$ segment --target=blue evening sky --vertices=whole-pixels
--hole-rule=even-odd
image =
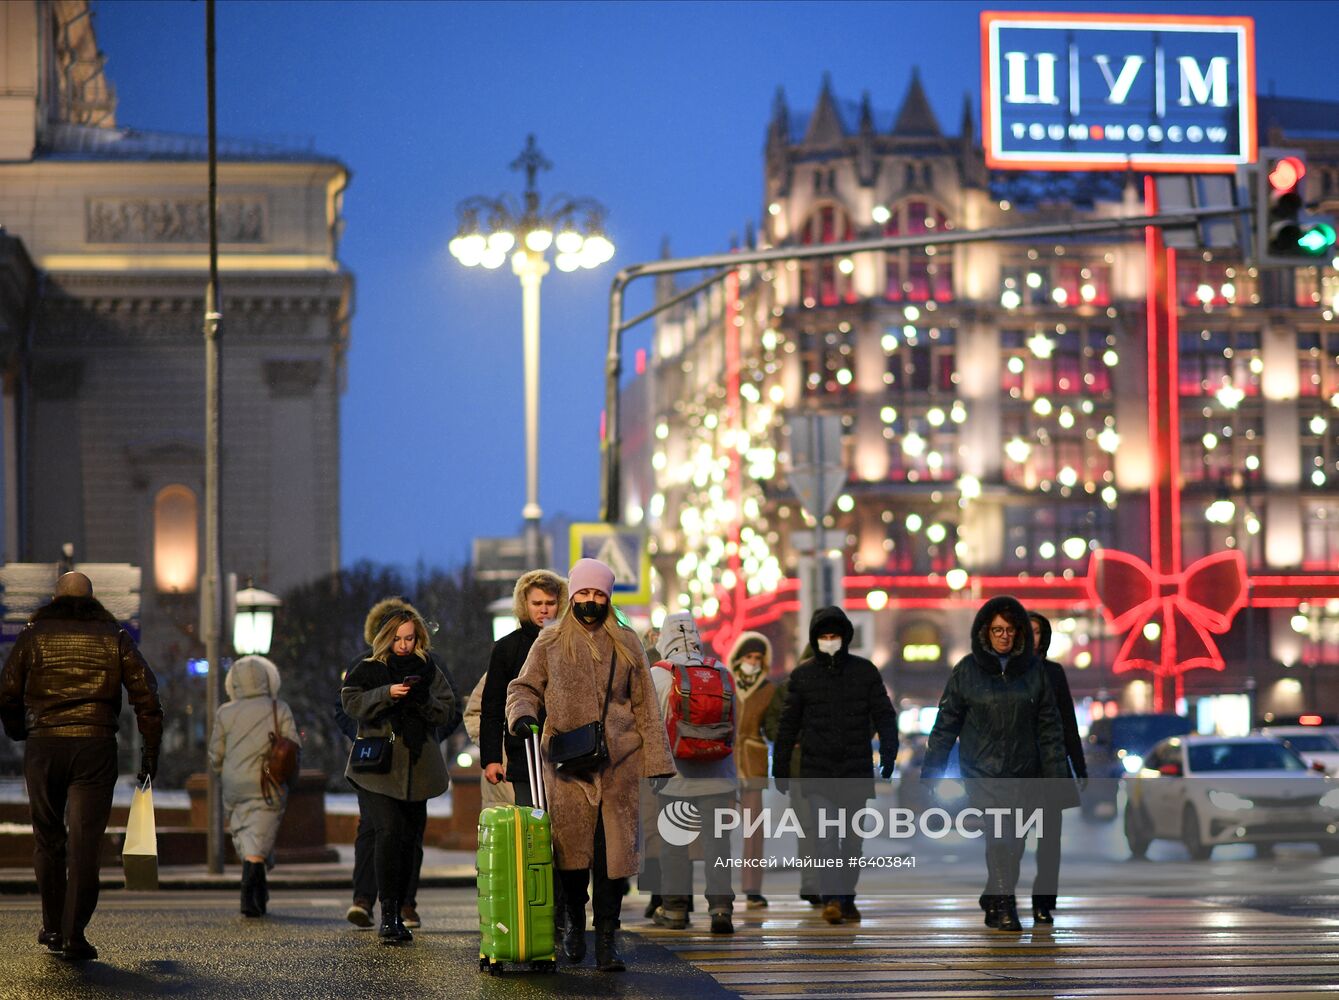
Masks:
[[[444,249],[456,228],[455,203],[472,194],[520,193],[522,178],[506,169],[532,131],[555,168],[540,178],[540,192],[595,196],[608,205],[615,260],[594,271],[552,272],[543,284],[540,500],[546,514],[596,519],[608,287],[617,267],[656,257],[666,236],[676,256],[722,251],[761,212],[762,146],[773,94],[782,85],[793,109],[811,109],[826,70],[839,97],[856,100],[868,89],[876,107],[896,111],[915,64],[945,131],[956,132],[965,92],[979,105],[979,10],[975,3],[484,3],[224,2],[218,5],[219,127],[222,136],[308,140],[351,167],[341,259],[357,281],[348,385],[342,408],[343,557],[409,564],[419,559],[449,567],[467,559],[471,537],[518,532],[524,487],[519,283],[507,267],[491,272],[459,266]],[[97,33],[119,101],[120,125],[204,134],[203,3],[178,0],[103,0],[95,3]],[[988,3],[987,8],[1254,15],[1256,22],[1260,92],[1336,99],[1331,47],[1339,35],[1339,2]],[[629,334],[629,352],[648,343],[645,329]]]

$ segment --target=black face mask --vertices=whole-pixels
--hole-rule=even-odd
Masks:
[[[608,613],[609,606],[607,602],[603,603],[595,601],[574,601],[572,607],[574,613],[580,622],[588,626],[600,624],[604,621]]]

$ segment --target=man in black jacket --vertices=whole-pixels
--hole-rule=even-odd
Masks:
[[[132,639],[94,596],[90,579],[80,572],[61,575],[52,601],[38,611],[19,636],[0,674],[0,719],[10,740],[26,740],[24,767],[36,844],[35,870],[42,901],[43,927],[38,942],[72,962],[97,958],[97,950],[86,940],[85,929],[96,907],[99,890],[99,851],[110,813],[117,774],[117,735],[123,688],[129,695],[143,742],[139,782],[155,777],[163,716],[156,679]]]
[[[505,711],[508,685],[517,677],[541,628],[567,605],[567,588],[564,579],[549,570],[533,570],[522,575],[516,583],[513,594],[513,612],[519,624],[517,629],[495,642],[490,659],[480,706],[480,762],[486,780],[493,785],[505,780],[513,784],[516,803],[527,807],[534,804],[525,757],[525,741],[514,737],[506,730]]]
[[[1063,809],[1079,806],[1079,797],[1069,782],[1048,783],[1042,833],[1038,838],[1036,855],[1037,873],[1032,895],[1034,923],[1053,924],[1052,912],[1056,905],[1060,859]],[[1072,697],[1062,665],[1046,657],[1051,642],[1052,630],[1049,620],[1038,612],[1032,610],[1029,614],[1037,656],[1042,662],[1056,700],[1063,732],[1065,750],[1070,769],[1082,789],[1087,783],[1087,770]]]
[[[862,853],[862,844],[852,827],[853,817],[874,794],[870,729],[879,735],[880,774],[886,779],[893,774],[898,742],[895,712],[879,672],[871,662],[849,651],[855,629],[840,607],[827,607],[815,611],[808,630],[813,657],[800,663],[791,675],[773,752],[773,776],[780,791],[787,792],[791,778],[792,752],[798,740],[800,747],[800,776],[819,836],[816,854],[822,858],[843,862]],[[831,924],[861,920],[854,902],[859,868],[846,863],[822,870],[821,885],[824,919]]]

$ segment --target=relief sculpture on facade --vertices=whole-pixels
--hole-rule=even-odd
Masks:
[[[207,206],[204,198],[95,198],[87,200],[86,241],[90,243],[142,244],[147,243],[207,243],[209,239]],[[265,198],[256,196],[221,197],[218,206],[218,237],[221,243],[264,243],[266,238],[267,220]]]

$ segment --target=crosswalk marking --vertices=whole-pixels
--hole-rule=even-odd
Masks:
[[[1234,994],[1274,998],[1335,997],[1339,992],[1339,920],[1217,905],[1209,901],[1154,898],[1063,898],[1053,927],[1031,928],[1030,913],[1023,912],[1024,932],[1014,935],[985,928],[974,897],[953,899],[882,898],[857,901],[865,917],[859,924],[827,925],[808,904],[776,898],[767,910],[736,910],[734,936],[711,935],[704,914],[686,932],[639,926],[635,929],[746,998],[789,1000],[828,997],[856,1000],[1007,996],[1013,1000],[1035,997],[1190,997]]]

